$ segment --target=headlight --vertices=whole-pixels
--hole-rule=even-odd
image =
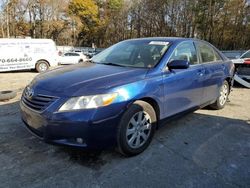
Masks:
[[[66,111],[84,109],[91,109],[109,105],[110,104],[114,101],[118,94],[117,93],[113,93],[111,94],[107,94],[97,95],[87,96],[75,97],[71,98],[63,104],[59,110],[59,112]]]

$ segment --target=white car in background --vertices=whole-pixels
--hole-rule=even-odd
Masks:
[[[75,64],[87,61],[88,60],[87,56],[86,56],[83,54],[79,52],[69,52],[65,53],[61,56],[59,58],[59,64],[63,65],[68,64]]]

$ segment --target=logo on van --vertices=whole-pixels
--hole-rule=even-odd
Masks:
[[[28,88],[27,86],[25,94],[27,96],[25,97],[32,98],[34,94],[34,90],[29,87]]]

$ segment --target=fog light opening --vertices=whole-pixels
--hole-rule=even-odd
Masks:
[[[83,144],[84,142],[82,138],[76,138],[76,142],[80,144]]]

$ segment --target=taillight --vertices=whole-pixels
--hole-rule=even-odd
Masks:
[[[244,59],[244,64],[250,64],[250,58],[246,59]]]

